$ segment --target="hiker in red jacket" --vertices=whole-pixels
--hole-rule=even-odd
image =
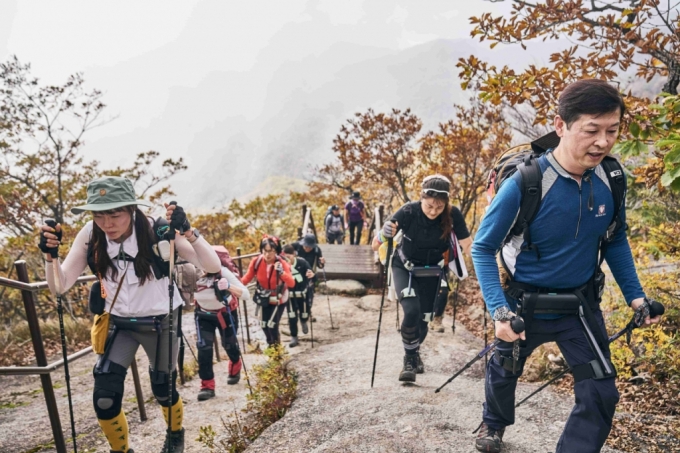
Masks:
[[[289,288],[293,288],[295,283],[289,264],[279,256],[282,251],[279,238],[272,236],[265,236],[260,244],[261,255],[252,260],[242,282],[246,285],[256,278],[257,282],[257,288],[254,298],[255,302],[262,307],[262,326],[269,346],[280,343],[279,323],[289,299]]]

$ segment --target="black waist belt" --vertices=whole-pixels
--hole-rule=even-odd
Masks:
[[[111,315],[111,318],[115,327],[119,330],[125,330],[137,332],[158,332],[164,328],[168,328],[168,320],[167,315],[153,316],[149,317],[131,318],[120,317]]]
[[[442,273],[442,268],[437,265],[432,266],[415,266],[409,271],[416,277],[439,277]]]
[[[533,306],[533,314],[551,314],[574,315],[578,314],[580,305],[580,301],[578,297],[573,293],[535,293],[535,302]],[[521,316],[526,315],[523,312],[527,304],[521,301],[518,305],[518,314]]]

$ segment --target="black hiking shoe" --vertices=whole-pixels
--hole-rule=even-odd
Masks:
[[[489,427],[484,423],[482,422],[475,432],[479,430],[475,443],[475,445],[478,451],[490,453],[500,453],[503,444],[502,439],[504,433],[504,429],[497,430]]]
[[[215,397],[215,391],[211,389],[205,389],[205,388],[200,390],[197,397],[198,401],[204,401],[209,399]]]
[[[173,431],[168,435],[166,429],[166,436],[163,448],[161,453],[184,453],[184,435],[185,431],[183,428],[178,431]]]
[[[421,358],[421,356],[418,352],[417,357],[416,374],[422,374],[425,372],[424,365],[424,364]]]
[[[402,370],[399,376],[399,381],[404,382],[416,382],[417,355],[404,355],[404,365]]]
[[[293,336],[295,337],[291,337],[291,342],[290,340],[289,347],[291,348],[296,347],[299,345],[298,338],[297,336]]]

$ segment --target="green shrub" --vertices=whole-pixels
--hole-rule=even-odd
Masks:
[[[241,453],[270,425],[282,418],[295,400],[297,392],[297,377],[293,370],[288,369],[288,354],[282,345],[268,347],[263,353],[268,357],[266,364],[253,366],[250,377],[255,381],[251,393],[247,395],[247,404],[241,416],[236,411],[229,416],[227,420],[222,419],[224,434],[217,433],[210,425],[201,427],[198,440],[212,452],[227,453]]]

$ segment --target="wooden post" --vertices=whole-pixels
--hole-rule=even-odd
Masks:
[[[216,341],[217,339],[217,335],[215,335],[215,341],[213,342],[215,355],[217,362],[221,362],[221,359],[219,349],[219,343],[221,342]]]
[[[245,324],[248,345],[251,341],[249,330],[249,325],[247,307],[247,303],[244,301],[242,301],[243,308],[245,319]],[[241,255],[241,248],[237,246],[238,265],[241,276],[243,276],[243,267]],[[243,328],[245,326],[240,326]]]
[[[33,291],[22,290],[21,292],[32,342],[38,367],[43,367],[48,365],[45,351],[40,331]],[[60,421],[58,409],[50,374],[41,374],[40,377],[53,435],[55,446],[58,453],[66,453],[67,451]],[[25,260],[15,261],[15,265],[17,272],[18,280],[25,283],[30,283]]]
[[[141,421],[147,421],[147,415],[145,409],[145,403],[142,389],[140,381],[137,363],[135,357],[131,363],[131,367],[136,397],[140,414]]]

